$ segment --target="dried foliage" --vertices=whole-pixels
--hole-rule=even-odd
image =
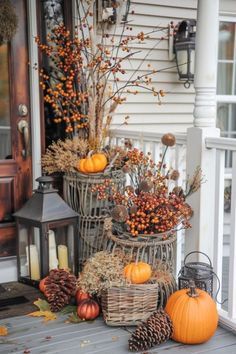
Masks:
[[[102,251],[95,254],[95,255],[87,260],[78,280],[78,285],[80,289],[84,292],[86,292],[100,296],[102,291],[107,289],[113,286],[121,286],[126,284],[126,281],[123,275],[123,271],[125,263],[125,255],[120,252],[112,254],[106,251]]]
[[[86,155],[88,147],[88,141],[81,138],[75,137],[72,139],[66,139],[65,141],[59,140],[56,142],[54,142],[47,148],[46,153],[42,158],[41,163],[42,161],[42,167],[45,172],[49,174],[56,172],[67,172],[74,171],[80,157],[82,157]]]
[[[5,42],[10,41],[16,32],[18,24],[18,19],[13,6],[9,0],[0,0],[0,45]]]
[[[90,144],[89,149],[100,149],[105,143],[106,139],[109,135],[109,130],[112,118],[118,106],[126,102],[128,96],[138,94],[140,90],[150,92],[159,103],[165,94],[163,90],[153,86],[152,78],[160,72],[170,68],[154,69],[147,61],[152,50],[156,48],[161,41],[169,36],[168,27],[158,26],[147,33],[141,32],[134,34],[128,21],[123,21],[111,29],[105,22],[100,24],[100,31],[99,35],[94,27],[96,12],[96,0],[76,0],[79,25],[75,27],[73,37],[70,32],[63,24],[59,23],[48,34],[46,43],[42,43],[37,36],[36,41],[40,50],[48,57],[50,66],[48,71],[40,69],[41,86],[44,91],[44,100],[53,110],[55,123],[65,123],[67,133],[72,136],[79,132],[87,138]],[[135,43],[139,46],[152,38],[153,33],[158,33],[158,38],[152,48],[144,54],[137,68],[133,69],[131,74],[127,69],[131,59],[143,51],[135,49]],[[112,4],[117,7],[122,6],[122,1]],[[128,123],[128,115],[124,119],[124,124]],[[139,74],[142,69],[145,73]]]
[[[179,176],[179,172],[175,170],[168,170],[164,163],[164,157],[169,147],[175,143],[175,136],[172,134],[165,134],[162,140],[166,148],[160,162],[156,163],[151,159],[151,154],[145,154],[141,151],[135,148],[128,151],[126,155],[123,170],[128,173],[131,181],[130,185],[126,186],[125,192],[119,191],[115,185],[110,185],[108,179],[103,185],[95,186],[92,191],[98,193],[97,197],[102,200],[109,195],[110,200],[114,203],[114,209],[110,212],[118,232],[127,232],[136,237],[140,235],[144,235],[149,236],[160,233],[164,233],[177,228],[186,228],[190,227],[189,220],[193,213],[190,205],[186,202],[186,198],[199,189],[203,180],[201,169],[197,168],[193,177],[187,181],[187,184],[185,192],[180,186],[173,186],[170,180],[177,182]]]
[[[5,326],[0,326],[0,336],[7,336],[8,334],[8,328]]]
[[[200,188],[201,184],[205,182],[205,179],[203,175],[202,176],[202,171],[200,167],[197,167],[195,171],[193,176],[188,178],[186,183],[185,198],[189,197],[191,195],[197,191]]]

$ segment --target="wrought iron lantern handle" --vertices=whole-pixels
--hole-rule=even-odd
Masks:
[[[188,257],[192,254],[201,254],[203,255],[208,259],[210,267],[212,268],[212,263],[208,255],[203,252],[199,251],[193,251],[189,253],[185,256],[184,261],[184,266],[186,266],[186,261]]]

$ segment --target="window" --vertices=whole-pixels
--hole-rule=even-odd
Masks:
[[[219,27],[219,38],[218,61],[217,90],[217,126],[221,131],[221,136],[231,138],[236,138],[236,23],[234,18],[224,18],[220,20]],[[231,167],[231,154],[227,153],[226,156],[226,167]]]
[[[217,125],[221,130],[221,135],[227,137],[236,138],[236,22],[232,22],[224,20],[220,21],[219,36],[218,65],[217,88]]]

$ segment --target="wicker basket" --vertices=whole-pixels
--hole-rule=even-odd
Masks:
[[[111,206],[109,200],[99,200],[97,197],[97,193],[92,191],[93,186],[102,185],[106,179],[110,179],[112,183],[118,185],[119,190],[123,188],[125,183],[125,174],[120,170],[104,173],[88,174],[84,174],[76,172],[72,172],[64,175],[63,190],[64,199],[72,209],[79,213],[79,262],[80,268],[87,259],[95,253],[103,249],[104,233],[104,221],[107,216],[107,212]]]
[[[128,325],[136,325],[147,319],[157,308],[158,302],[158,283],[154,284],[145,284],[116,287],[112,287],[102,293],[101,302],[102,306],[103,318],[107,325],[115,326]]]
[[[163,269],[164,270],[158,270],[154,271],[155,279],[156,277],[159,286],[158,293],[158,308],[164,308],[170,295],[176,291],[177,289],[177,284],[175,279],[173,275],[167,271]]]
[[[106,230],[103,247],[108,251],[113,252],[118,249],[120,249],[130,257],[130,261],[143,261],[150,264],[154,269],[158,269],[164,264],[166,265],[166,269],[172,272],[174,265],[174,258],[176,238],[176,230],[171,230],[162,234],[157,234],[155,238],[155,236],[149,236],[147,237],[143,236],[139,238],[133,237],[126,233],[116,235],[112,232],[111,227],[111,220],[106,218],[106,224],[105,228]]]

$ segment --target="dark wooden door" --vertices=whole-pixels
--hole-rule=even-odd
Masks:
[[[13,214],[29,197],[32,191],[30,131],[30,118],[28,72],[27,28],[26,0],[12,0],[18,19],[18,29],[11,43],[0,45],[0,257],[6,257],[16,255],[16,232]]]

